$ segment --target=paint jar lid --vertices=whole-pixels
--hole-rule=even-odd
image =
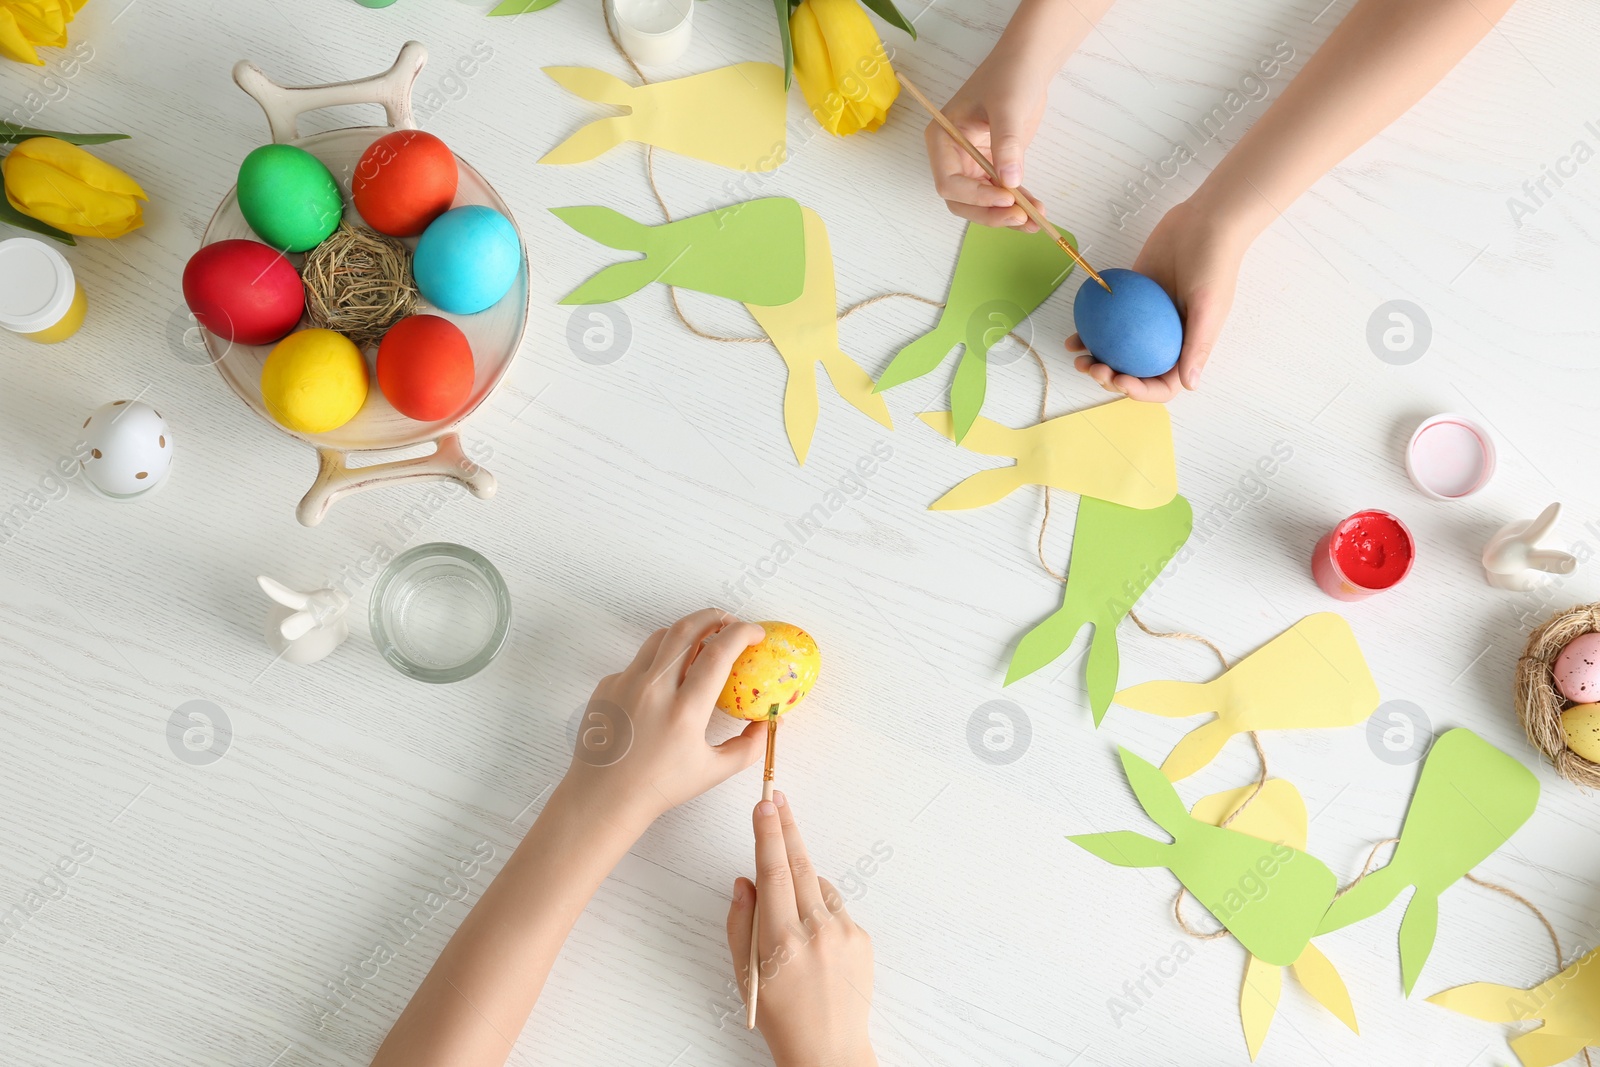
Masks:
[[[13,332],[26,334],[43,331],[57,324],[69,311],[75,297],[76,283],[71,266],[62,254],[42,241],[31,238],[12,238],[0,242],[0,327]]]
[[[1445,412],[1425,420],[1414,432],[1407,445],[1406,470],[1411,482],[1427,496],[1436,500],[1457,500],[1473,495],[1490,481],[1495,471],[1497,459],[1493,438],[1485,428],[1467,417]]]

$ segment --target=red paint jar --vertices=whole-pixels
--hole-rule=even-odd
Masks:
[[[1410,571],[1415,559],[1415,542],[1408,528],[1395,516],[1383,511],[1370,510],[1357,513],[1345,519],[1318,541],[1312,557],[1312,575],[1320,589],[1337,600],[1356,601],[1399,584]]]

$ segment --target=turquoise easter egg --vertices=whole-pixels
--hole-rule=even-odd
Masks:
[[[1117,372],[1141,378],[1158,377],[1175,367],[1182,347],[1183,328],[1174,303],[1158,283],[1146,276],[1126,268],[1100,271],[1112,292],[1089,280],[1082,283],[1073,302],[1076,331],[1092,356]]]
[[[240,166],[236,191],[239,208],[252,229],[267,245],[284,252],[304,252],[318,245],[336,229],[342,217],[343,204],[339,188],[328,168],[312,154],[291,145],[271,144],[257,148],[248,155]]]
[[[509,219],[487,206],[473,205],[448,210],[427,226],[416,247],[412,270],[420,295],[438,308],[456,314],[474,314],[494,305],[509,291],[521,268],[522,250],[519,235]]]

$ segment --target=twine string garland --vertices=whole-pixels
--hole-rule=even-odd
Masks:
[[[1513,889],[1482,879],[1468,872],[1465,879],[1522,904],[1539,920],[1550,937],[1556,956],[1558,971],[1565,966],[1560,939],[1552,923],[1536,905]],[[679,322],[696,337],[720,343],[770,344],[768,336],[724,336],[701,329],[684,312],[675,286],[668,285],[670,303]],[[1163,631],[1150,628],[1131,607],[1126,614],[1144,634],[1160,639],[1193,641],[1203,645],[1215,655],[1225,672],[1232,663],[1217,644],[1202,635],[1185,631]],[[1219,824],[1225,828],[1260,795],[1269,778],[1267,755],[1256,731],[1247,731],[1261,768],[1253,787],[1242,803]],[[1038,561],[1045,574],[1064,585],[1068,576],[1052,568],[1045,554],[1045,543],[1052,512],[1052,488],[1043,485],[1043,512],[1036,541]],[[1233,936],[1224,926],[1210,932],[1192,927],[1181,910],[1189,890],[1180,887],[1171,907],[1174,920],[1187,936],[1205,942]],[[1042,379],[1039,420],[1046,421],[1051,381],[1048,367],[1041,353],[1028,340],[1013,331],[1007,335],[1023,347],[1038,366]],[[893,291],[870,297],[844,308],[836,317],[840,322],[858,311],[890,299],[907,298],[938,309],[945,304],[911,292]],[[612,24],[608,0],[601,0],[605,24],[612,44],[642,84],[650,82],[619,40]],[[666,222],[674,218],[656,182],[653,145],[645,149],[645,172],[649,187]],[[1335,893],[1342,896],[1372,872],[1379,850],[1400,840],[1391,837],[1373,845],[1358,876]],[[1588,768],[1593,780],[1582,783],[1600,786],[1600,767],[1565,750],[1564,737],[1559,730],[1559,707],[1555,731],[1564,753]],[[1578,633],[1600,628],[1600,608],[1595,609],[1591,623]],[[1523,687],[1523,664],[1518,665],[1519,697]],[[1555,626],[1553,622],[1536,633],[1536,637]],[[1585,1049],[1585,1061],[1592,1064]]]

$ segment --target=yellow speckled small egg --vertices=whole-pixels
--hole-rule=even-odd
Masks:
[[[820,668],[820,654],[815,640],[804,630],[792,624],[766,621],[758,623],[766,633],[763,640],[745,650],[735,662],[717,702],[718,708],[738,719],[765,720],[783,715],[803,700],[816,682]]]
[[[1585,759],[1600,765],[1600,704],[1590,703],[1572,706],[1562,713],[1562,725],[1568,748]]]

